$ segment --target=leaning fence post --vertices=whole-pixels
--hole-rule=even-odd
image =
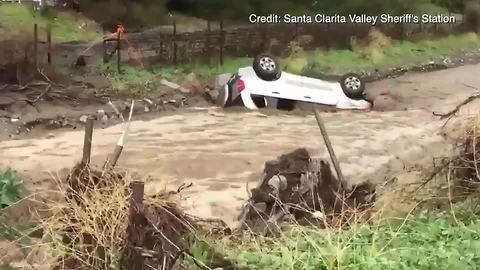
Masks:
[[[338,178],[344,190],[348,190],[345,188],[347,188],[343,174],[341,170],[339,162],[336,156],[324,124],[319,111],[317,110],[319,109],[314,109],[315,117],[323,138],[329,154]]]
[[[34,52],[34,65],[37,69],[38,67],[38,25],[36,24],[34,24],[34,42],[33,46]]]
[[[94,122],[96,118],[93,116],[89,116],[86,123],[85,128],[84,142],[83,149],[83,155],[81,163],[82,167],[83,166],[89,165],[91,156],[92,140],[93,134]]]
[[[224,25],[223,17],[221,17],[220,20],[220,65],[223,65],[224,63],[224,44],[225,40]]]
[[[143,246],[142,229],[144,222],[145,217],[143,211],[144,189],[144,183],[139,181],[134,181],[130,185],[132,192],[130,200],[130,216],[129,225],[127,231],[127,240],[128,246],[126,251],[127,255],[125,258],[124,263],[125,269],[132,270],[142,270],[144,266],[144,259],[139,249]]]

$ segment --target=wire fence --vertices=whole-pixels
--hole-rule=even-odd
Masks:
[[[367,24],[342,23],[326,24],[275,24],[232,26],[226,27],[222,21],[216,22],[208,22],[205,30],[190,32],[178,33],[177,24],[173,21],[169,32],[162,30],[128,34],[130,43],[154,63],[174,64],[203,61],[223,63],[226,57],[249,57],[262,52],[268,52],[278,56],[286,54],[292,41],[300,41],[304,50],[309,50],[321,48],[328,49],[336,48],[341,49],[350,49],[353,41],[367,37],[373,27],[383,32],[386,36],[398,40],[413,40],[426,37],[430,38],[441,37],[466,31],[462,16],[458,16],[456,23],[444,24],[406,24],[378,24],[374,26]],[[215,24],[215,29],[211,26]]]

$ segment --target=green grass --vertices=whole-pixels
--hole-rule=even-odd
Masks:
[[[280,60],[283,70],[297,74],[309,75],[314,76],[318,73],[328,72],[333,70],[342,72],[353,71],[357,71],[361,69],[384,69],[423,62],[443,56],[449,56],[464,50],[472,49],[480,47],[480,37],[472,33],[460,35],[452,35],[447,37],[434,40],[424,40],[415,42],[407,41],[397,41],[393,45],[382,50],[373,50],[368,53],[357,52],[348,50],[332,50],[324,51],[320,50],[300,52],[295,55]],[[162,73],[171,78],[180,77],[191,72],[201,76],[207,76],[222,73],[230,73],[235,72],[238,68],[251,65],[253,59],[249,58],[226,58],[223,66],[215,65],[212,67],[206,64],[201,64],[181,65],[176,68],[169,68],[159,69],[158,72]]]
[[[84,42],[92,41],[102,36],[100,29],[94,22],[81,17],[76,18],[75,15],[67,12],[59,12],[51,10],[42,14],[33,11],[31,7],[27,5],[17,4],[2,4],[0,7],[0,39],[4,40],[17,37],[22,34],[33,35],[34,24],[37,23],[40,29],[39,36],[45,41],[45,35],[44,31],[50,24],[52,28],[52,36],[53,42],[81,41]],[[81,30],[82,23],[88,24]]]
[[[382,50],[372,50],[368,53],[364,53],[347,50],[311,51],[299,51],[294,55],[280,60],[282,69],[292,73],[315,77],[329,72],[336,71],[340,73],[363,70],[384,69],[423,62],[443,56],[449,56],[461,51],[480,47],[480,36],[473,34],[456,35],[434,40],[424,40],[416,42],[404,41],[394,43],[393,45]],[[180,64],[175,67],[153,67],[148,70],[140,70],[134,67],[124,66],[122,75],[116,74],[115,63],[102,66],[102,70],[106,73],[112,82],[114,93],[121,96],[153,97],[156,92],[158,79],[165,79],[177,83],[181,83],[189,73],[194,73],[197,79],[201,79],[223,73],[235,73],[240,67],[251,66],[253,58],[226,58],[222,66],[212,60],[212,65],[197,62],[186,64]]]
[[[233,73],[237,71],[241,67],[249,66],[253,63],[253,58],[243,58],[224,58],[224,62],[223,66],[218,63],[218,59],[212,59],[212,64],[202,63],[181,64],[176,67],[160,68],[154,69],[156,73],[162,74],[163,77],[168,80],[169,79],[174,80],[181,79],[185,74],[194,73],[199,77],[207,77],[218,74],[225,73]],[[216,63],[213,62],[217,61]]]
[[[23,183],[14,173],[11,169],[7,169],[0,172],[0,208],[10,206],[20,199],[25,195],[26,191],[25,187]]]
[[[476,269],[480,263],[480,222],[477,216],[465,223],[457,222],[448,214],[440,212],[432,212],[416,215],[404,220],[386,220],[374,225],[358,225],[346,230],[324,230],[293,226],[281,236],[277,238],[251,237],[233,241],[223,246],[219,246],[219,241],[214,241],[216,248],[224,251],[241,266],[246,266],[250,269],[277,270],[309,269],[313,270],[322,269],[347,269],[364,270],[377,269],[381,270],[416,269],[422,270],[433,269]],[[200,260],[208,258],[208,254],[195,249],[193,253]]]
[[[251,65],[253,59],[247,58],[226,58],[223,66],[215,64],[200,63],[186,64],[181,64],[174,67],[154,67],[144,70],[129,66],[123,66],[121,75],[117,73],[116,62],[100,65],[100,71],[108,77],[112,85],[112,94],[125,97],[154,98],[159,94],[156,90],[159,85],[159,81],[162,79],[177,83],[181,83],[189,73],[194,73],[196,78],[201,80],[221,73],[232,73],[237,71],[239,67]]]
[[[450,36],[434,40],[424,40],[416,42],[406,41],[398,41],[391,46],[384,49],[374,49],[367,53],[356,52],[348,50],[310,51],[304,52],[297,56],[283,59],[282,64],[287,71],[299,74],[320,72],[324,72],[329,70],[348,71],[354,71],[362,69],[383,69],[419,63],[443,56],[448,56],[460,52],[461,50],[472,49],[480,47],[480,39],[478,35],[472,34],[464,34],[462,35]]]

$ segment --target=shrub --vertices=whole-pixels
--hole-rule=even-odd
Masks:
[[[26,191],[22,181],[14,174],[12,170],[8,169],[0,173],[0,205],[2,208],[7,207],[12,205],[20,199],[21,199]]]

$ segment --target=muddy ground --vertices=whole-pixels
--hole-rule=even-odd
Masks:
[[[165,188],[175,188],[185,182],[194,184],[184,195],[183,204],[188,210],[200,216],[222,218],[232,225],[238,209],[247,197],[247,186],[253,187],[262,178],[261,173],[265,162],[294,149],[305,146],[316,157],[328,157],[313,115],[302,112],[247,111],[237,108],[226,110],[210,107],[193,107],[171,114],[144,118],[136,116],[130,128],[130,136],[119,165],[138,173],[138,177],[147,181],[146,192],[155,193]],[[432,115],[433,111],[446,112],[475,91],[475,86],[480,84],[480,64],[427,73],[414,73],[368,84],[369,94],[377,96],[377,105],[385,110],[365,112],[345,111],[324,114],[325,122],[348,182],[353,185],[364,182],[383,183],[390,175],[420,166],[425,169],[432,166],[432,157],[448,155],[451,150],[451,140],[460,129],[454,119],[447,124],[448,132],[441,128],[445,122]],[[38,132],[27,137],[14,140],[4,140],[0,142],[0,167],[11,167],[17,170],[32,191],[46,191],[56,182],[51,179],[63,174],[80,158],[83,141],[83,130],[73,130],[63,129]],[[93,163],[101,165],[107,154],[111,153],[122,129],[121,125],[103,126],[99,121],[94,136]],[[461,111],[464,117],[478,112],[474,109],[479,103],[473,103]]]

